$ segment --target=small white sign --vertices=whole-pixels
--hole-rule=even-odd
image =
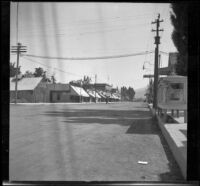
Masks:
[[[146,161],[138,161],[138,164],[148,164],[148,162]]]

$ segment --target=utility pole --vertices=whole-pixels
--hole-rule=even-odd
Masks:
[[[15,105],[17,102],[17,92],[18,80],[19,66],[19,55],[24,52],[26,52],[27,48],[26,50],[26,46],[22,46],[21,43],[17,43],[17,46],[12,46],[11,51],[12,53],[16,53],[17,55],[17,62],[16,73],[15,88]]]
[[[159,57],[158,68],[162,67],[161,66],[161,55],[159,53]],[[158,75],[159,77],[159,72]]]
[[[97,75],[95,73],[95,104],[96,102],[96,85],[97,79]]]
[[[155,44],[156,44],[155,51],[155,57],[154,72],[154,92],[153,107],[155,110],[157,107],[157,96],[158,80],[158,69],[159,53],[159,48],[160,40],[159,31],[164,31],[163,29],[159,29],[160,25],[160,22],[163,22],[163,20],[160,20],[160,14],[158,14],[158,18],[153,22],[152,23],[152,24],[156,24],[156,30],[152,29],[152,32],[156,32],[155,41],[154,45]]]

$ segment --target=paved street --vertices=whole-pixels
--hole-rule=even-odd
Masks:
[[[135,102],[136,103],[84,104],[53,104],[47,105],[43,104],[39,105],[10,105],[10,180],[34,180],[93,181],[166,181],[183,180],[179,169],[166,142],[163,137],[160,130],[157,125],[156,121],[153,120],[150,112],[145,103]],[[147,161],[149,164],[138,164],[138,161]]]

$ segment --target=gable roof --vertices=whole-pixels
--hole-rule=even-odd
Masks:
[[[23,78],[19,80],[18,79],[18,83],[17,90],[34,90],[41,81],[42,79],[42,77],[33,77],[29,78]],[[13,78],[10,78],[10,91],[14,91],[15,89],[15,81],[13,81]]]

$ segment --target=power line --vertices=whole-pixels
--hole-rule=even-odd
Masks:
[[[52,67],[53,66],[46,65],[37,61],[33,60],[23,56],[26,60],[36,63],[40,64],[41,65],[46,66],[48,68],[53,68],[58,71],[69,74],[79,77],[83,77],[83,76],[73,73],[65,71],[61,69]],[[93,78],[93,77],[92,76],[92,78]]]
[[[107,56],[91,57],[58,57],[42,56],[27,54],[23,56],[25,56],[38,58],[51,59],[69,60],[91,60],[106,59],[120,58],[127,57],[131,57],[135,56],[144,55],[147,53],[152,53],[155,51],[147,51],[138,53],[127,54],[117,55]]]
[[[161,51],[159,52],[166,55],[169,55],[169,53]]]
[[[151,32],[149,32],[149,35],[146,47],[146,51],[150,50],[149,49],[149,45],[151,37],[149,36],[151,36]],[[143,65],[143,67],[146,60],[147,56],[147,54],[145,54],[145,55],[145,59]]]

